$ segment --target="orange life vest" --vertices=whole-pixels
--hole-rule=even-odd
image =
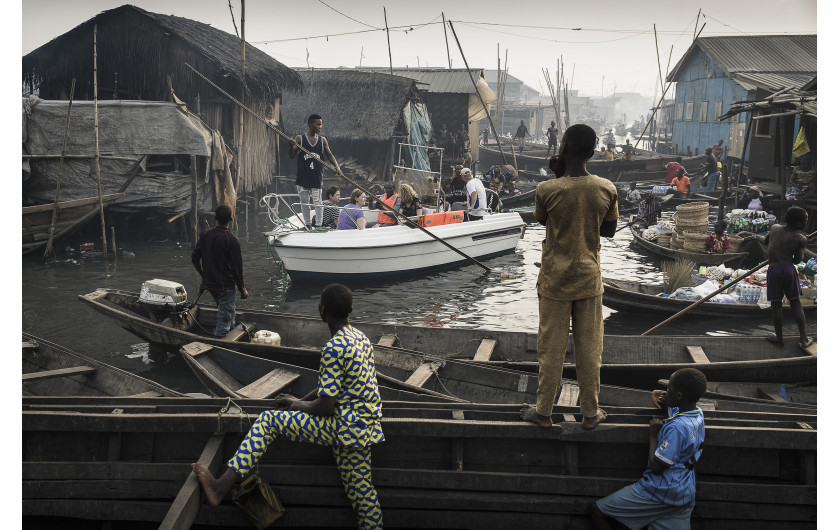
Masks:
[[[396,219],[390,215],[383,212],[378,214],[377,221],[380,224],[396,224]],[[386,198],[385,194],[380,198],[380,202],[386,204],[392,208],[394,208],[396,201],[399,197],[399,194],[393,193],[390,198]]]

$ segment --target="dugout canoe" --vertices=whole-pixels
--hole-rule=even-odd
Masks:
[[[318,371],[288,364],[247,355],[225,348],[210,346],[200,342],[194,342],[181,347],[180,353],[185,362],[211,395],[239,399],[270,399],[282,392],[301,398],[318,387]],[[402,400],[414,402],[433,401],[454,401],[451,397],[405,383],[382,374],[378,374],[378,382],[381,399]]]
[[[535,199],[536,188],[514,195],[504,195],[500,196],[501,202],[501,207],[504,209],[517,209],[517,208],[529,206],[533,207]]]
[[[673,260],[681,259],[691,261],[698,265],[715,265],[728,264],[733,267],[740,263],[747,255],[747,253],[741,252],[735,252],[723,254],[716,254],[705,252],[697,252],[681,249],[675,249],[660,245],[655,241],[646,240],[642,235],[643,229],[636,225],[631,225],[630,229],[633,235],[634,242],[646,250],[664,259]]]
[[[603,278],[604,291],[603,296],[603,304],[613,309],[638,312],[643,311],[655,312],[662,314],[674,314],[692,304],[693,301],[661,297],[664,288],[661,283],[652,284],[618,279]],[[763,308],[757,304],[727,303],[718,303],[707,301],[693,309],[690,314],[694,316],[721,317],[736,317],[741,316],[767,318],[769,323],[771,316],[770,307]],[[815,299],[805,298],[799,298],[806,314],[816,313],[817,305]],[[783,308],[786,314],[790,315],[790,306],[784,303]]]
[[[27,396],[59,396],[63,395],[82,396],[187,397],[182,394],[150,380],[79,353],[31,334],[22,332],[22,395]]]
[[[603,383],[629,387],[656,388],[657,379],[666,378],[678,367],[692,365],[705,372],[709,380],[720,381],[787,382],[816,380],[816,358],[800,350],[791,336],[782,347],[772,346],[762,336],[647,336],[605,335],[601,375]],[[173,353],[186,344],[198,341],[209,345],[232,349],[246,354],[317,370],[320,348],[331,338],[328,330],[319,317],[281,313],[261,310],[241,310],[236,313],[249,332],[237,328],[224,339],[214,339],[212,334],[217,312],[215,307],[198,304],[186,311],[153,322],[147,309],[138,303],[139,294],[111,289],[100,289],[80,296],[80,300],[128,331],[157,347]],[[426,355],[445,360],[468,359],[482,362],[501,361],[530,364],[511,366],[518,370],[531,370],[536,362],[537,333],[476,329],[445,328],[355,321],[352,324],[366,334],[379,351],[389,347],[403,354],[422,359]],[[250,336],[256,330],[274,331],[282,337],[282,346],[277,346],[249,342]],[[570,339],[567,348],[567,370],[574,369],[574,344]],[[695,362],[704,358],[710,362]]]
[[[22,253],[26,254],[45,247],[48,240],[54,207],[54,203],[22,207]],[[80,227],[94,217],[99,211],[99,196],[75,200],[59,202],[53,239],[53,243]],[[106,206],[124,196],[124,192],[102,196],[102,205]]]
[[[588,527],[590,503],[639,479],[648,447],[648,412],[642,415],[615,413],[594,431],[584,431],[572,413],[559,413],[560,425],[547,430],[498,416],[499,410],[473,410],[474,406],[403,404],[394,409],[385,404],[382,425],[387,440],[372,450],[373,475],[386,522],[389,528],[507,528]],[[190,470],[190,462],[201,461],[218,475],[257,414],[269,406],[267,401],[202,400],[191,408],[185,400],[158,399],[159,406],[112,398],[100,401],[98,413],[45,399],[24,399],[22,415],[22,513],[24,526],[52,527],[109,523],[121,526],[252,528],[250,521],[233,505],[229,494],[215,510],[202,504],[197,480]],[[817,429],[805,420],[753,427],[719,423],[709,414],[703,455],[696,465],[697,493],[691,528],[748,524],[768,528],[812,527],[816,520],[816,469]],[[331,449],[277,438],[262,458],[257,472],[272,488],[287,511],[279,524],[294,527],[354,527],[355,520],[340,484]]]

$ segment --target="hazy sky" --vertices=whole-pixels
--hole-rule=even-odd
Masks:
[[[245,33],[247,41],[289,66],[308,66],[321,67],[354,66],[388,66],[388,46],[384,29],[383,4],[387,13],[394,66],[443,66],[447,65],[447,50],[440,13],[452,20],[470,66],[496,70],[498,44],[503,59],[507,49],[509,73],[544,93],[543,66],[555,71],[558,58],[562,55],[571,87],[586,95],[608,95],[614,90],[653,94],[658,71],[654,24],[657,29],[661,66],[665,71],[673,45],[670,61],[672,68],[690,44],[698,12],[702,8],[698,29],[705,24],[702,36],[755,34],[810,33],[817,32],[817,0],[712,0],[703,2],[646,0],[590,2],[547,1],[519,2],[492,0],[474,1],[314,0],[306,2],[246,0]],[[124,4],[117,0],[25,0],[22,5],[22,53],[25,54],[101,12]],[[222,30],[235,33],[228,0],[135,0],[133,4],[152,12],[175,15],[202,21]],[[465,66],[453,37],[449,32],[449,51],[454,68]],[[240,23],[241,0],[230,0],[238,27]],[[362,32],[348,36],[339,33]]]

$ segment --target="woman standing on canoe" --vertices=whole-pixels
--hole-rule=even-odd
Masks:
[[[194,462],[192,467],[211,506],[217,507],[238,477],[245,477],[263,455],[269,444],[281,435],[290,440],[331,446],[346,494],[356,514],[358,527],[368,529],[383,528],[382,512],[372,480],[371,463],[371,446],[384,440],[381,424],[381,402],[376,376],[372,345],[366,336],[348,323],[348,316],[352,311],[352,292],[342,284],[330,284],[322,291],[319,306],[320,316],[328,325],[333,337],[323,348],[320,362],[318,387],[300,400],[285,394],[274,399],[275,409],[261,413],[235,454],[227,463],[228,468],[220,478],[215,478],[206,466]]]

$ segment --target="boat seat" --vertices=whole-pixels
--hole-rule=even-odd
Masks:
[[[289,371],[278,368],[268,373],[255,381],[237,390],[237,393],[247,398],[256,399],[265,399],[272,398],[289,385],[300,377],[299,373]]]
[[[575,384],[563,383],[560,394],[556,403],[556,405],[573,407],[577,406],[580,392],[579,386]]]
[[[478,361],[489,361],[496,346],[497,342],[495,339],[482,339],[482,340],[474,356],[473,360]]]
[[[225,337],[221,338],[221,340],[232,342],[238,341],[249,334],[256,327],[256,323],[251,322],[247,323],[244,322],[237,324],[234,328],[229,331]]]
[[[802,348],[800,345],[800,349],[801,349],[809,355],[816,357],[817,355],[817,342],[813,341],[811,345],[806,348]]]
[[[440,363],[434,362],[428,362],[420,365],[409,377],[406,381],[407,384],[419,387],[422,387],[435,372]]]
[[[685,346],[690,356],[692,361],[697,364],[710,364],[710,361],[706,355],[702,347],[694,346]]]
[[[231,376],[228,372],[223,369],[209,356],[204,354],[213,350],[212,346],[199,342],[195,342],[183,346],[182,350],[189,354],[191,357],[195,358],[197,363],[204,369],[209,376],[215,379],[218,383],[232,391],[242,387],[242,383]]]
[[[78,366],[75,367],[51,370],[30,373],[22,374],[22,382],[28,382],[61,377],[65,377],[75,375],[86,375],[95,373],[98,368],[87,366]]]
[[[395,345],[396,339],[396,335],[382,335],[377,343],[378,346],[391,347]]]
[[[789,402],[781,394],[781,390],[769,390],[759,387],[757,390],[760,398],[772,400],[778,402]]]

